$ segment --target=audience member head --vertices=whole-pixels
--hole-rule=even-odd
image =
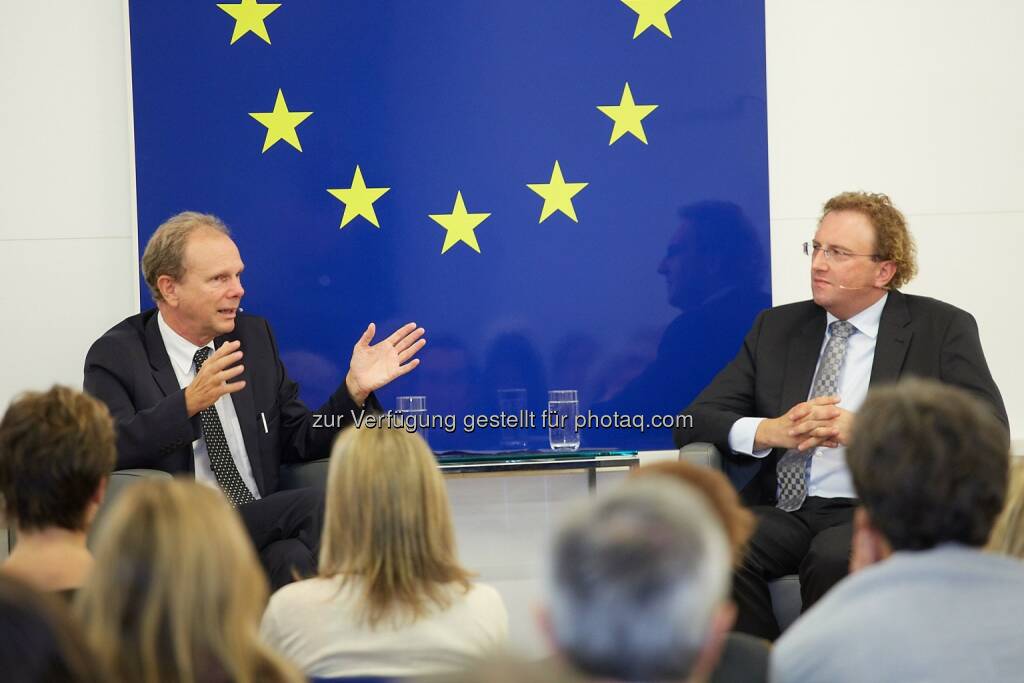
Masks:
[[[76,605],[90,645],[117,682],[148,683],[197,683],[229,680],[236,683],[301,680],[293,670],[260,642],[257,629],[268,594],[267,582],[242,524],[219,491],[192,481],[163,479],[136,483],[119,498],[98,533],[95,572],[77,596]]]
[[[633,472],[633,477],[645,477],[652,476],[672,478],[696,488],[707,497],[713,511],[718,517],[725,531],[732,550],[733,563],[737,565],[741,562],[747,542],[752,534],[756,523],[754,515],[743,506],[736,491],[726,476],[719,471],[682,461],[664,461],[641,467]]]
[[[328,474],[325,517],[318,573],[324,577],[339,576],[360,586],[365,596],[365,621],[372,627],[387,619],[414,620],[426,614],[432,606],[447,607],[450,603],[450,584],[468,591],[470,574],[458,563],[454,535],[446,488],[432,452],[420,436],[396,427],[346,429],[334,444]]]
[[[713,669],[735,614],[728,600],[732,562],[727,538],[706,497],[687,484],[665,478],[637,477],[588,503],[565,521],[554,542],[550,597],[544,623],[557,650],[580,671],[592,677],[623,681],[678,681],[703,678]]]
[[[0,488],[8,521],[14,523],[21,534],[53,528],[85,532],[89,527],[101,502],[105,485],[116,461],[115,434],[111,417],[104,403],[78,391],[62,386],[55,386],[45,392],[26,392],[13,401],[0,422]]]
[[[37,593],[27,585],[12,578],[0,576],[0,670],[5,683],[105,683],[108,679],[100,674],[100,668],[85,643],[75,621],[71,619],[64,604]]]
[[[855,517],[854,569],[884,558],[891,551],[923,551],[950,542],[978,548],[986,543],[1006,496],[1009,461],[1009,442],[1006,430],[989,408],[964,391],[932,380],[914,379],[871,391],[857,415],[854,432],[847,451],[847,460],[862,508]]]
[[[1007,499],[1002,512],[995,524],[987,546],[988,550],[1018,558],[1024,560],[1024,465],[1015,463],[1012,467]]]

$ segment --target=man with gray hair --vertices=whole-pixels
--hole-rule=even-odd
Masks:
[[[703,681],[715,667],[726,635],[734,620],[734,608],[729,601],[731,557],[723,529],[701,493],[689,485],[653,477],[629,481],[589,503],[566,521],[554,541],[549,604],[540,619],[559,653],[579,671],[593,678],[621,681]]]

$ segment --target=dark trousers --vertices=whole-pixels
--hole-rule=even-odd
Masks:
[[[809,497],[798,511],[784,512],[775,507],[761,506],[751,508],[759,521],[741,566],[734,573],[733,594],[738,610],[735,630],[770,640],[776,639],[781,633],[774,615],[769,588],[769,581],[791,574],[799,574],[803,609],[807,609],[848,573],[851,548],[853,514],[858,504],[857,499]]]
[[[253,502],[240,506],[238,510],[245,526],[256,548],[273,591],[295,580],[295,576],[308,577],[316,573],[323,516],[324,492],[309,488],[276,492]]]

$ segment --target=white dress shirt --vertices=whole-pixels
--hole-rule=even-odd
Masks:
[[[255,481],[231,394],[225,394],[218,399],[214,405],[221,423],[232,458],[245,484],[255,499],[261,498]],[[196,376],[194,356],[199,347],[182,337],[169,327],[159,312],[158,325],[162,339],[180,388],[185,389]],[[196,480],[209,485],[220,490],[211,466],[205,438],[201,436],[192,445]],[[214,351],[212,340],[207,347]]]
[[[846,355],[838,381],[839,407],[855,413],[863,403],[868,391],[881,315],[888,297],[886,293],[880,300],[847,320],[857,329],[849,338]],[[807,496],[856,498],[850,473],[846,465],[845,447],[827,448],[818,446],[813,452]],[[766,417],[746,417],[736,421],[731,428],[728,437],[730,448],[736,453],[762,458],[770,453],[771,449],[753,451],[754,437],[758,426]],[[818,363],[830,336],[828,326],[839,319],[828,312],[826,319],[826,332],[820,349]]]

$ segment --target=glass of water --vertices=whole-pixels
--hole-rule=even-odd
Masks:
[[[576,390],[554,390],[549,392],[548,410],[549,428],[549,443],[552,449],[558,451],[573,451],[578,449],[580,445],[580,435],[576,428],[576,419],[579,414],[579,404]]]
[[[515,427],[508,424],[502,428],[500,446],[504,450],[524,450],[526,446],[526,436],[525,417],[527,402],[527,393],[525,388],[510,388],[508,389],[498,389],[497,394],[500,414],[505,417],[506,423],[510,423],[513,418],[516,423]]]

